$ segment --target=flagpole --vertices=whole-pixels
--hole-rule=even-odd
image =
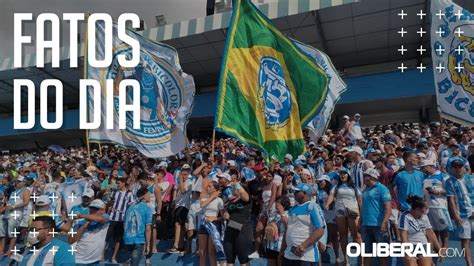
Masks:
[[[88,36],[88,22],[89,12],[88,15],[86,17],[86,21],[85,28],[86,26],[85,33],[85,37],[84,35],[85,41],[84,46],[83,51],[84,49],[83,71],[83,78],[86,79],[87,79],[87,63],[88,65],[87,56]],[[91,156],[89,155],[91,154],[90,150],[89,131],[90,130],[86,129],[86,141],[88,158],[89,160]],[[86,109],[87,115],[88,118],[88,112]]]
[[[215,127],[213,130],[212,143],[212,148],[211,155],[212,159],[214,157],[215,143]]]

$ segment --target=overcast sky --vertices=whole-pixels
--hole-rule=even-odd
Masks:
[[[85,13],[101,13],[103,12],[111,14],[113,18],[117,18],[119,14],[129,12],[138,14],[141,19],[145,21],[148,27],[155,27],[156,23],[155,16],[164,14],[168,24],[199,17],[205,16],[206,0],[0,0],[0,57],[13,57],[13,25],[14,13],[33,13],[33,16],[43,13],[54,13],[59,14],[61,19],[62,13],[76,12]],[[69,24],[64,23],[62,33],[65,38],[61,37],[62,41],[61,46],[67,46],[69,35],[68,30]],[[35,24],[29,24],[24,27],[25,34],[31,35],[35,39]],[[32,47],[26,50],[31,51]]]

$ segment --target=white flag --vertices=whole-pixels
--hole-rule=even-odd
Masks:
[[[195,90],[193,78],[182,71],[179,61],[177,51],[172,47],[161,43],[157,43],[147,39],[135,32],[127,30],[127,34],[140,42],[140,64],[134,68],[123,69],[118,63],[117,55],[123,54],[131,58],[131,48],[118,38],[117,25],[113,26],[113,61],[110,67],[104,68],[95,68],[88,66],[88,79],[94,79],[99,81],[102,87],[102,121],[101,128],[90,131],[89,138],[91,142],[111,142],[123,146],[137,149],[146,156],[154,158],[171,156],[183,150],[187,144],[186,131],[187,122],[192,110]],[[118,96],[114,88],[114,130],[105,129],[106,120],[105,113],[106,108],[105,89],[106,79],[114,79],[116,84],[123,79],[134,79],[140,82],[140,102],[141,112],[140,129],[133,129],[133,117],[131,113],[127,112],[127,128],[119,131],[118,118]],[[97,58],[104,58],[104,25],[98,22],[96,32],[96,50]],[[89,117],[93,115],[92,93],[89,93]],[[126,92],[129,100],[133,98],[133,93]]]
[[[302,50],[307,55],[315,61],[325,72],[328,78],[328,90],[324,104],[318,113],[312,121],[308,123],[307,127],[309,130],[309,135],[312,140],[315,140],[324,135],[329,123],[336,104],[340,98],[341,94],[346,91],[346,84],[339,75],[336,69],[333,65],[329,57],[324,53],[315,48],[294,40],[293,41],[296,46]]]
[[[442,117],[467,126],[474,126],[474,14],[448,0],[431,0],[431,7],[432,20],[431,33],[431,43],[433,67],[438,109]]]

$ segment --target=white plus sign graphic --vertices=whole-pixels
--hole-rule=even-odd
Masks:
[[[72,227],[68,233],[71,237],[75,237],[73,236],[77,234],[77,233]]]
[[[48,252],[52,252],[53,254],[54,256],[55,254],[58,250],[57,246],[53,246]]]
[[[440,62],[436,68],[437,69],[439,73],[443,72],[445,68],[443,64]]]
[[[423,49],[423,45],[421,45],[419,46],[421,47],[416,50],[421,54],[419,55],[423,55],[423,52],[427,51],[424,47]]]
[[[11,215],[15,220],[19,219],[17,218],[21,216],[20,215],[18,211],[16,210],[14,210],[13,214]]]
[[[54,238],[55,236],[56,235],[60,233],[56,232],[54,228],[53,228],[51,232],[50,232],[47,234],[53,235]]]
[[[397,32],[401,35],[402,39],[406,33],[407,33],[409,32],[405,31],[403,27],[402,27],[400,31]]]
[[[407,50],[408,49],[404,48],[404,45],[401,45],[401,49],[400,47],[398,50],[403,56],[404,54]]]
[[[446,14],[441,11],[443,10],[439,10],[437,14],[436,12],[436,17],[437,15],[440,21],[445,15]]]
[[[458,63],[456,67],[454,68],[458,71],[456,72],[462,72],[460,71],[464,70],[464,66],[462,65],[460,64],[462,63]]]
[[[40,216],[35,212],[37,211],[33,210],[32,214],[30,215],[34,221],[35,218],[36,220],[36,217]]]
[[[19,198],[20,200],[20,196],[18,196],[18,195],[15,191],[11,197],[14,201],[16,203]]]
[[[35,204],[36,200],[40,197],[36,196],[36,193],[32,193],[32,196],[31,194],[30,199],[32,199]]]
[[[50,196],[49,197],[53,202],[57,199],[59,198],[54,194],[56,193],[54,193]]]
[[[439,37],[443,37],[441,36],[446,33],[440,26],[436,32],[436,35],[437,33]]]
[[[459,46],[454,50],[456,51],[458,55],[462,55],[460,54],[465,50],[461,48],[461,45],[457,45]]]
[[[15,256],[17,255],[20,250],[21,249],[17,249],[17,247],[15,244],[14,249],[11,250]]]
[[[76,197],[74,192],[72,192],[70,196],[67,197],[72,201],[70,202],[74,202],[74,200],[78,197]]]
[[[406,14],[404,10],[400,10],[402,11],[396,15],[400,16],[403,21],[404,17],[408,15],[407,12]]]
[[[462,36],[460,35],[465,33],[464,32],[464,31],[461,30],[461,27],[458,27],[454,33],[457,34],[458,37]]]
[[[36,228],[33,228],[33,229],[34,230],[29,232],[34,236],[32,237],[35,237],[40,233],[36,231]]]
[[[421,36],[419,37],[423,37],[423,35],[427,33],[423,28],[422,26],[419,31],[416,32]]]
[[[436,52],[439,54],[437,55],[442,55],[444,53],[445,49],[441,46],[439,46],[436,50]]]
[[[70,211],[72,212],[67,215],[69,216],[71,220],[75,220],[73,219],[78,215],[73,212],[75,211]]]
[[[454,14],[459,20],[463,15],[462,13],[461,10],[458,9],[456,13]]]
[[[53,210],[52,209],[50,216],[51,218],[52,216],[53,220],[57,217],[59,217],[59,215]]]
[[[407,70],[407,67],[403,64],[405,63],[401,63],[401,64],[398,68],[401,72],[402,74],[406,68]]]
[[[38,251],[34,245],[30,250],[32,253],[33,251],[33,253],[35,256]]]
[[[14,238],[17,238],[20,233],[21,232],[17,231],[17,228],[14,228],[12,232],[10,232],[11,236],[12,234]]]
[[[420,17],[420,20],[422,20],[424,16],[428,15],[422,11],[424,10],[420,10],[419,14],[418,12],[417,15],[418,16]]]
[[[422,73],[425,68],[426,70],[426,67],[422,65],[424,64],[422,63],[419,64],[421,65],[416,68],[419,69],[420,73]]]
[[[72,254],[70,255],[74,255],[74,252],[78,251],[73,247],[75,246],[71,246],[71,247],[68,251]]]

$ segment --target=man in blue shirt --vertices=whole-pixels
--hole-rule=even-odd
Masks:
[[[462,158],[455,157],[448,159],[447,167],[450,177],[445,183],[448,202],[448,207],[451,212],[454,221],[457,228],[457,235],[461,240],[461,245],[465,252],[466,265],[472,265],[472,258],[470,246],[470,241],[472,233],[474,230],[474,177],[465,173],[465,167],[464,169],[465,162]]]
[[[40,216],[33,220],[29,228],[28,243],[33,246],[27,250],[21,261],[20,266],[32,265],[36,266],[43,265],[75,265],[75,260],[71,246],[65,242],[55,238],[53,233],[55,225],[54,221],[51,217],[45,216]]]
[[[136,197],[138,202],[127,209],[124,220],[124,243],[131,252],[131,265],[138,266],[140,262],[144,249],[146,255],[150,252],[149,248],[151,239],[152,211],[148,204],[150,201],[150,191],[146,188],[140,188],[137,192]]]
[[[416,169],[418,166],[418,158],[415,153],[410,151],[406,151],[403,155],[403,159],[405,163],[404,169],[398,172],[393,180],[393,184],[396,188],[397,194],[400,204],[400,211],[406,211],[410,210],[410,204],[406,202],[409,195],[415,195],[423,198],[423,189],[424,173]]]
[[[378,179],[380,175],[377,170],[370,168],[364,172],[364,183],[366,187],[362,194],[362,204],[361,208],[362,212],[361,216],[362,232],[361,231],[364,245],[367,252],[372,252],[372,243],[389,243],[388,230],[388,225],[391,214],[391,194],[387,187],[380,183]],[[388,257],[379,258],[381,265],[388,265]],[[364,262],[367,265],[371,265],[371,258],[364,258]]]

